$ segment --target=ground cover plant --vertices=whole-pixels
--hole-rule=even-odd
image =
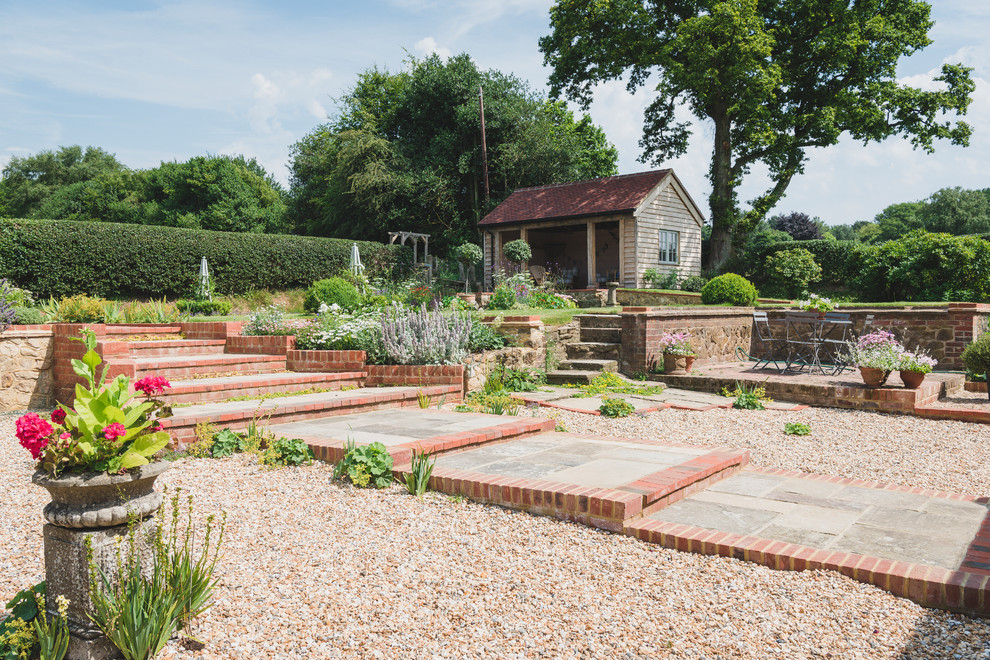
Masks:
[[[358,446],[350,437],[344,444],[344,456],[334,467],[334,478],[338,479],[346,477],[352,484],[360,488],[370,487],[379,489],[386,488],[391,484],[393,479],[392,475],[393,459],[383,444],[378,442]]]
[[[788,435],[796,435],[803,436],[811,434],[811,429],[809,425],[801,422],[787,422],[784,426],[784,432]]]
[[[564,387],[574,387],[580,390],[573,395],[576,398],[588,398],[605,394],[624,394],[650,396],[662,393],[664,388],[660,385],[641,386],[632,384],[613,372],[603,372],[586,385],[569,385]]]
[[[601,405],[598,410],[602,416],[612,418],[618,418],[627,417],[635,411],[634,406],[623,399],[610,397],[603,397]]]
[[[720,392],[722,396],[735,399],[732,405],[734,409],[766,410],[766,404],[772,403],[772,399],[767,396],[766,392],[765,385],[755,385],[751,387],[743,383],[737,381],[733,390],[723,387]]]

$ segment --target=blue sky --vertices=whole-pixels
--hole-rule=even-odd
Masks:
[[[289,147],[334,111],[333,99],[351,87],[358,72],[374,65],[397,70],[408,55],[469,53],[481,67],[511,72],[544,90],[548,74],[536,41],[549,32],[548,0],[372,0],[364,2],[38,2],[3,0],[0,11],[0,166],[12,157],[72,144],[101,146],[135,169],[209,153],[239,153],[255,157],[283,182],[287,179]],[[833,224],[871,218],[890,203],[921,199],[944,186],[990,187],[990,32],[990,4],[982,0],[934,0],[933,46],[903,62],[898,74],[918,87],[927,84],[943,62],[961,62],[976,69],[977,91],[967,119],[975,128],[969,149],[942,144],[932,156],[913,150],[907,141],[895,139],[865,147],[846,138],[837,146],[813,153],[805,174],[793,182],[778,210],[801,210]],[[643,109],[653,97],[648,89],[629,95],[620,82],[601,86],[589,112],[619,149],[621,173],[650,169],[637,161]],[[687,155],[670,163],[695,198],[704,205],[711,140],[711,127],[699,124]],[[767,184],[763,172],[755,169],[742,189],[741,199],[749,199]]]

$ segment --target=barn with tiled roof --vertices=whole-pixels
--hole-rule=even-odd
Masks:
[[[484,238],[485,274],[488,283],[495,269],[505,267],[502,245],[521,238],[530,244],[534,257],[525,265],[536,274],[546,273],[570,289],[598,288],[608,281],[618,281],[624,287],[643,287],[643,273],[652,268],[662,273],[676,269],[681,278],[701,273],[701,228],[705,218],[672,170],[664,169],[583,181],[517,189],[478,224]]]

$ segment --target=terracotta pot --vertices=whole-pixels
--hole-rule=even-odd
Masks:
[[[921,372],[900,370],[899,375],[906,388],[911,389],[916,389],[921,386],[925,378],[926,374]]]
[[[52,498],[43,511],[44,519],[53,525],[69,528],[89,528],[108,527],[127,523],[129,515],[133,514],[139,519],[152,515],[159,509],[162,501],[162,494],[154,489],[155,479],[170,467],[166,461],[158,461],[132,470],[124,474],[110,475],[103,473],[67,473],[55,478],[40,470],[34,473],[32,482],[47,489]]]
[[[670,374],[677,375],[690,373],[696,356],[689,356],[669,354],[664,353],[664,370],[665,374]]]
[[[456,293],[457,297],[464,301],[464,302],[472,304],[476,304],[477,300],[477,294],[473,293]]]
[[[876,368],[859,367],[859,370],[866,386],[873,388],[881,387],[885,383],[891,372]]]

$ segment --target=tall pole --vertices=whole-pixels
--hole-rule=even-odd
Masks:
[[[483,174],[485,199],[486,205],[489,201],[489,182],[487,162],[486,134],[484,113],[483,90],[479,85],[479,102],[481,122],[481,142],[483,165]]]

